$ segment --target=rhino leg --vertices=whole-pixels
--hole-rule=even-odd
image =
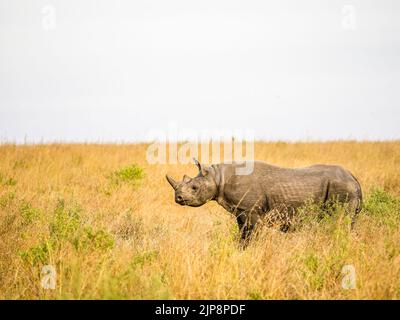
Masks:
[[[351,221],[351,229],[354,226],[357,215],[361,211],[362,196],[361,187],[357,181],[344,182],[346,183],[333,181],[334,182],[330,184],[331,186],[329,193],[329,198],[333,202],[338,201],[345,206],[346,213],[350,215]]]
[[[358,214],[361,208],[361,201],[356,197],[354,197],[349,200],[349,201],[346,209],[351,218],[351,228],[353,228]]]
[[[349,208],[351,216],[351,228],[353,228],[358,214],[361,210],[362,206],[362,197],[363,199],[361,187],[357,179],[353,177],[356,182],[356,191],[353,193],[351,198],[349,202]]]
[[[248,244],[260,218],[259,214],[255,213],[250,213],[243,211],[237,214],[237,221],[239,229],[239,231],[241,235],[241,245],[245,248]]]
[[[292,217],[293,217],[296,211],[296,209],[292,207],[283,206],[279,206],[269,211],[263,220],[267,226],[272,228],[274,227],[278,227],[281,232],[288,232],[290,228],[291,224]]]

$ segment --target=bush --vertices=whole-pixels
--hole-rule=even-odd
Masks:
[[[80,235],[75,238],[73,242],[75,249],[80,250],[97,249],[104,250],[113,249],[115,242],[113,236],[106,231],[101,229],[99,230],[95,230],[91,227],[86,227]]]
[[[46,241],[43,241],[37,245],[30,248],[25,251],[20,252],[20,256],[24,262],[34,265],[41,263],[42,264],[47,264],[49,259],[50,252],[52,248],[52,244]]]
[[[8,178],[4,176],[4,175],[0,173],[0,185],[7,186],[14,186],[18,183],[17,182],[14,178]]]
[[[55,209],[54,214],[53,221],[49,224],[50,231],[50,235],[53,239],[60,240],[72,240],[75,235],[81,226],[80,215],[81,209],[77,206],[70,208],[65,208],[65,204],[64,200],[59,200]]]
[[[11,193],[2,194],[4,195],[0,196],[0,208],[4,209],[5,208],[11,205],[13,201],[16,197],[15,192],[9,192]]]
[[[130,165],[119,170],[114,172],[112,175],[112,179],[116,184],[120,184],[121,182],[134,184],[141,180],[144,176],[144,172],[142,168],[141,168],[135,164]]]
[[[40,211],[38,209],[34,208],[33,208],[31,204],[27,202],[23,202],[20,207],[20,211],[21,215],[25,222],[30,223],[37,219],[40,215]]]
[[[158,251],[154,250],[149,250],[151,251],[147,251],[139,253],[135,256],[133,258],[130,265],[132,268],[141,267],[147,263],[149,263],[156,259],[158,257],[159,253]]]
[[[380,215],[395,211],[399,211],[400,207],[400,200],[394,196],[384,190],[380,188],[374,188],[367,198],[364,204],[365,209],[371,214]]]
[[[394,230],[397,229],[397,226],[400,219],[400,198],[396,197],[380,188],[374,188],[366,199],[364,203],[364,208],[367,214],[373,217],[382,225],[388,226]]]

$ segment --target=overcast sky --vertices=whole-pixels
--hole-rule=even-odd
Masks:
[[[0,0],[0,141],[32,142],[49,141],[138,141],[147,139],[154,130],[165,130],[176,125],[180,131],[252,130],[257,137],[269,140],[344,139],[400,139],[400,0],[325,1],[199,0],[116,1],[92,0]]]

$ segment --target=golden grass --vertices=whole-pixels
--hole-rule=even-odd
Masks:
[[[400,295],[400,213],[397,198],[400,194],[400,142],[339,142],[321,143],[255,143],[255,159],[283,166],[296,167],[319,163],[333,163],[342,165],[351,170],[359,179],[366,199],[376,199],[360,215],[354,230],[350,232],[344,216],[340,214],[319,222],[313,221],[294,232],[282,233],[274,229],[264,228],[246,250],[240,250],[237,245],[237,229],[234,217],[213,202],[198,208],[182,207],[174,203],[172,190],[164,178],[167,172],[179,179],[184,173],[196,175],[195,165],[149,165],[145,160],[146,144],[119,145],[63,144],[26,146],[0,145],[0,298],[7,299],[290,299],[398,299]],[[133,183],[126,181],[115,182],[115,172],[135,163],[144,170],[144,177]],[[55,290],[45,290],[40,286],[42,265],[53,265],[57,271],[57,281]],[[342,266],[354,265],[356,272],[356,289],[342,289]],[[381,188],[381,193],[372,198],[374,188]]]

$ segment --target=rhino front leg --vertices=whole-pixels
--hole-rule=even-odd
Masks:
[[[242,246],[245,247],[247,246],[256,227],[259,220],[260,220],[260,216],[259,215],[255,213],[251,213],[241,212],[241,213],[237,215],[237,221],[239,229],[239,231],[241,235],[240,241]]]

